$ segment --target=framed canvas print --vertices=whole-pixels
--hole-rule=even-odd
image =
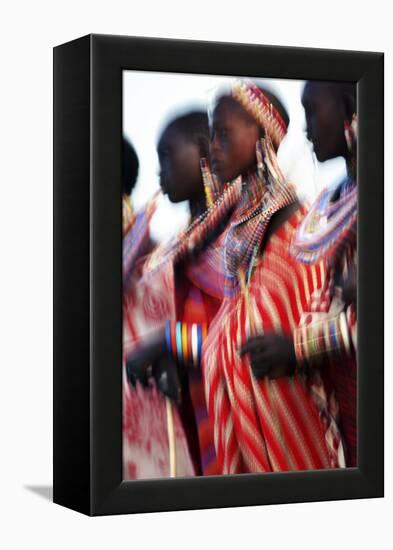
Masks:
[[[383,495],[383,54],[376,53],[90,35],[54,48],[54,502],[93,515],[376,497]]]

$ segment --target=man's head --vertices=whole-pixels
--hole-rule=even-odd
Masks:
[[[123,179],[123,194],[130,195],[132,191],[135,186],[137,180],[139,168],[139,161],[135,150],[128,140],[123,136],[123,169],[122,173]]]
[[[257,119],[232,95],[223,95],[218,100],[213,112],[211,135],[211,149],[212,169],[222,184],[240,176],[256,170],[256,141],[265,135],[265,129]],[[267,100],[279,113],[284,123],[288,126],[289,118],[284,107],[275,95],[265,90],[258,88]]]
[[[174,119],[166,127],[160,137],[157,148],[160,166],[160,184],[163,192],[167,194],[172,203],[195,199],[203,195],[204,191],[200,167],[200,158],[209,156],[209,130],[207,113],[200,111],[194,111]]]
[[[341,156],[347,158],[349,153],[345,139],[344,126],[345,121],[351,121],[353,115],[356,111],[356,84],[335,83],[310,81],[305,85],[302,97],[302,103],[305,110],[307,138],[312,142],[317,159],[321,162]]]

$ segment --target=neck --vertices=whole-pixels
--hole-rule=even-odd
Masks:
[[[206,203],[204,195],[203,195],[195,197],[189,200],[189,209],[191,217],[191,222],[195,219],[200,215],[206,210]]]

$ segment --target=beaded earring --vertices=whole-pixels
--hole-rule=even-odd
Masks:
[[[263,156],[262,149],[263,145],[262,143],[262,139],[258,139],[256,143],[256,151],[257,169],[257,173],[258,179],[264,181],[265,175],[264,177],[265,167],[263,160]]]
[[[200,165],[204,188],[206,204],[206,209],[212,206],[219,194],[218,188],[218,184],[211,170],[208,162],[206,158],[202,157],[200,160]]]
[[[135,218],[135,216],[130,197],[124,193],[122,200],[122,217],[123,235],[125,235],[133,223]]]

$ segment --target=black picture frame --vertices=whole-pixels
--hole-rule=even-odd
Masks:
[[[384,58],[382,53],[377,53],[97,35],[89,35],[54,48],[54,502],[89,515],[112,514],[377,497],[383,496],[384,479],[383,350],[383,91]],[[122,481],[122,379],[121,368],[122,354],[121,185],[122,71],[128,69],[147,71],[356,82],[358,87],[359,140],[358,311],[358,468],[335,470],[133,481]]]

